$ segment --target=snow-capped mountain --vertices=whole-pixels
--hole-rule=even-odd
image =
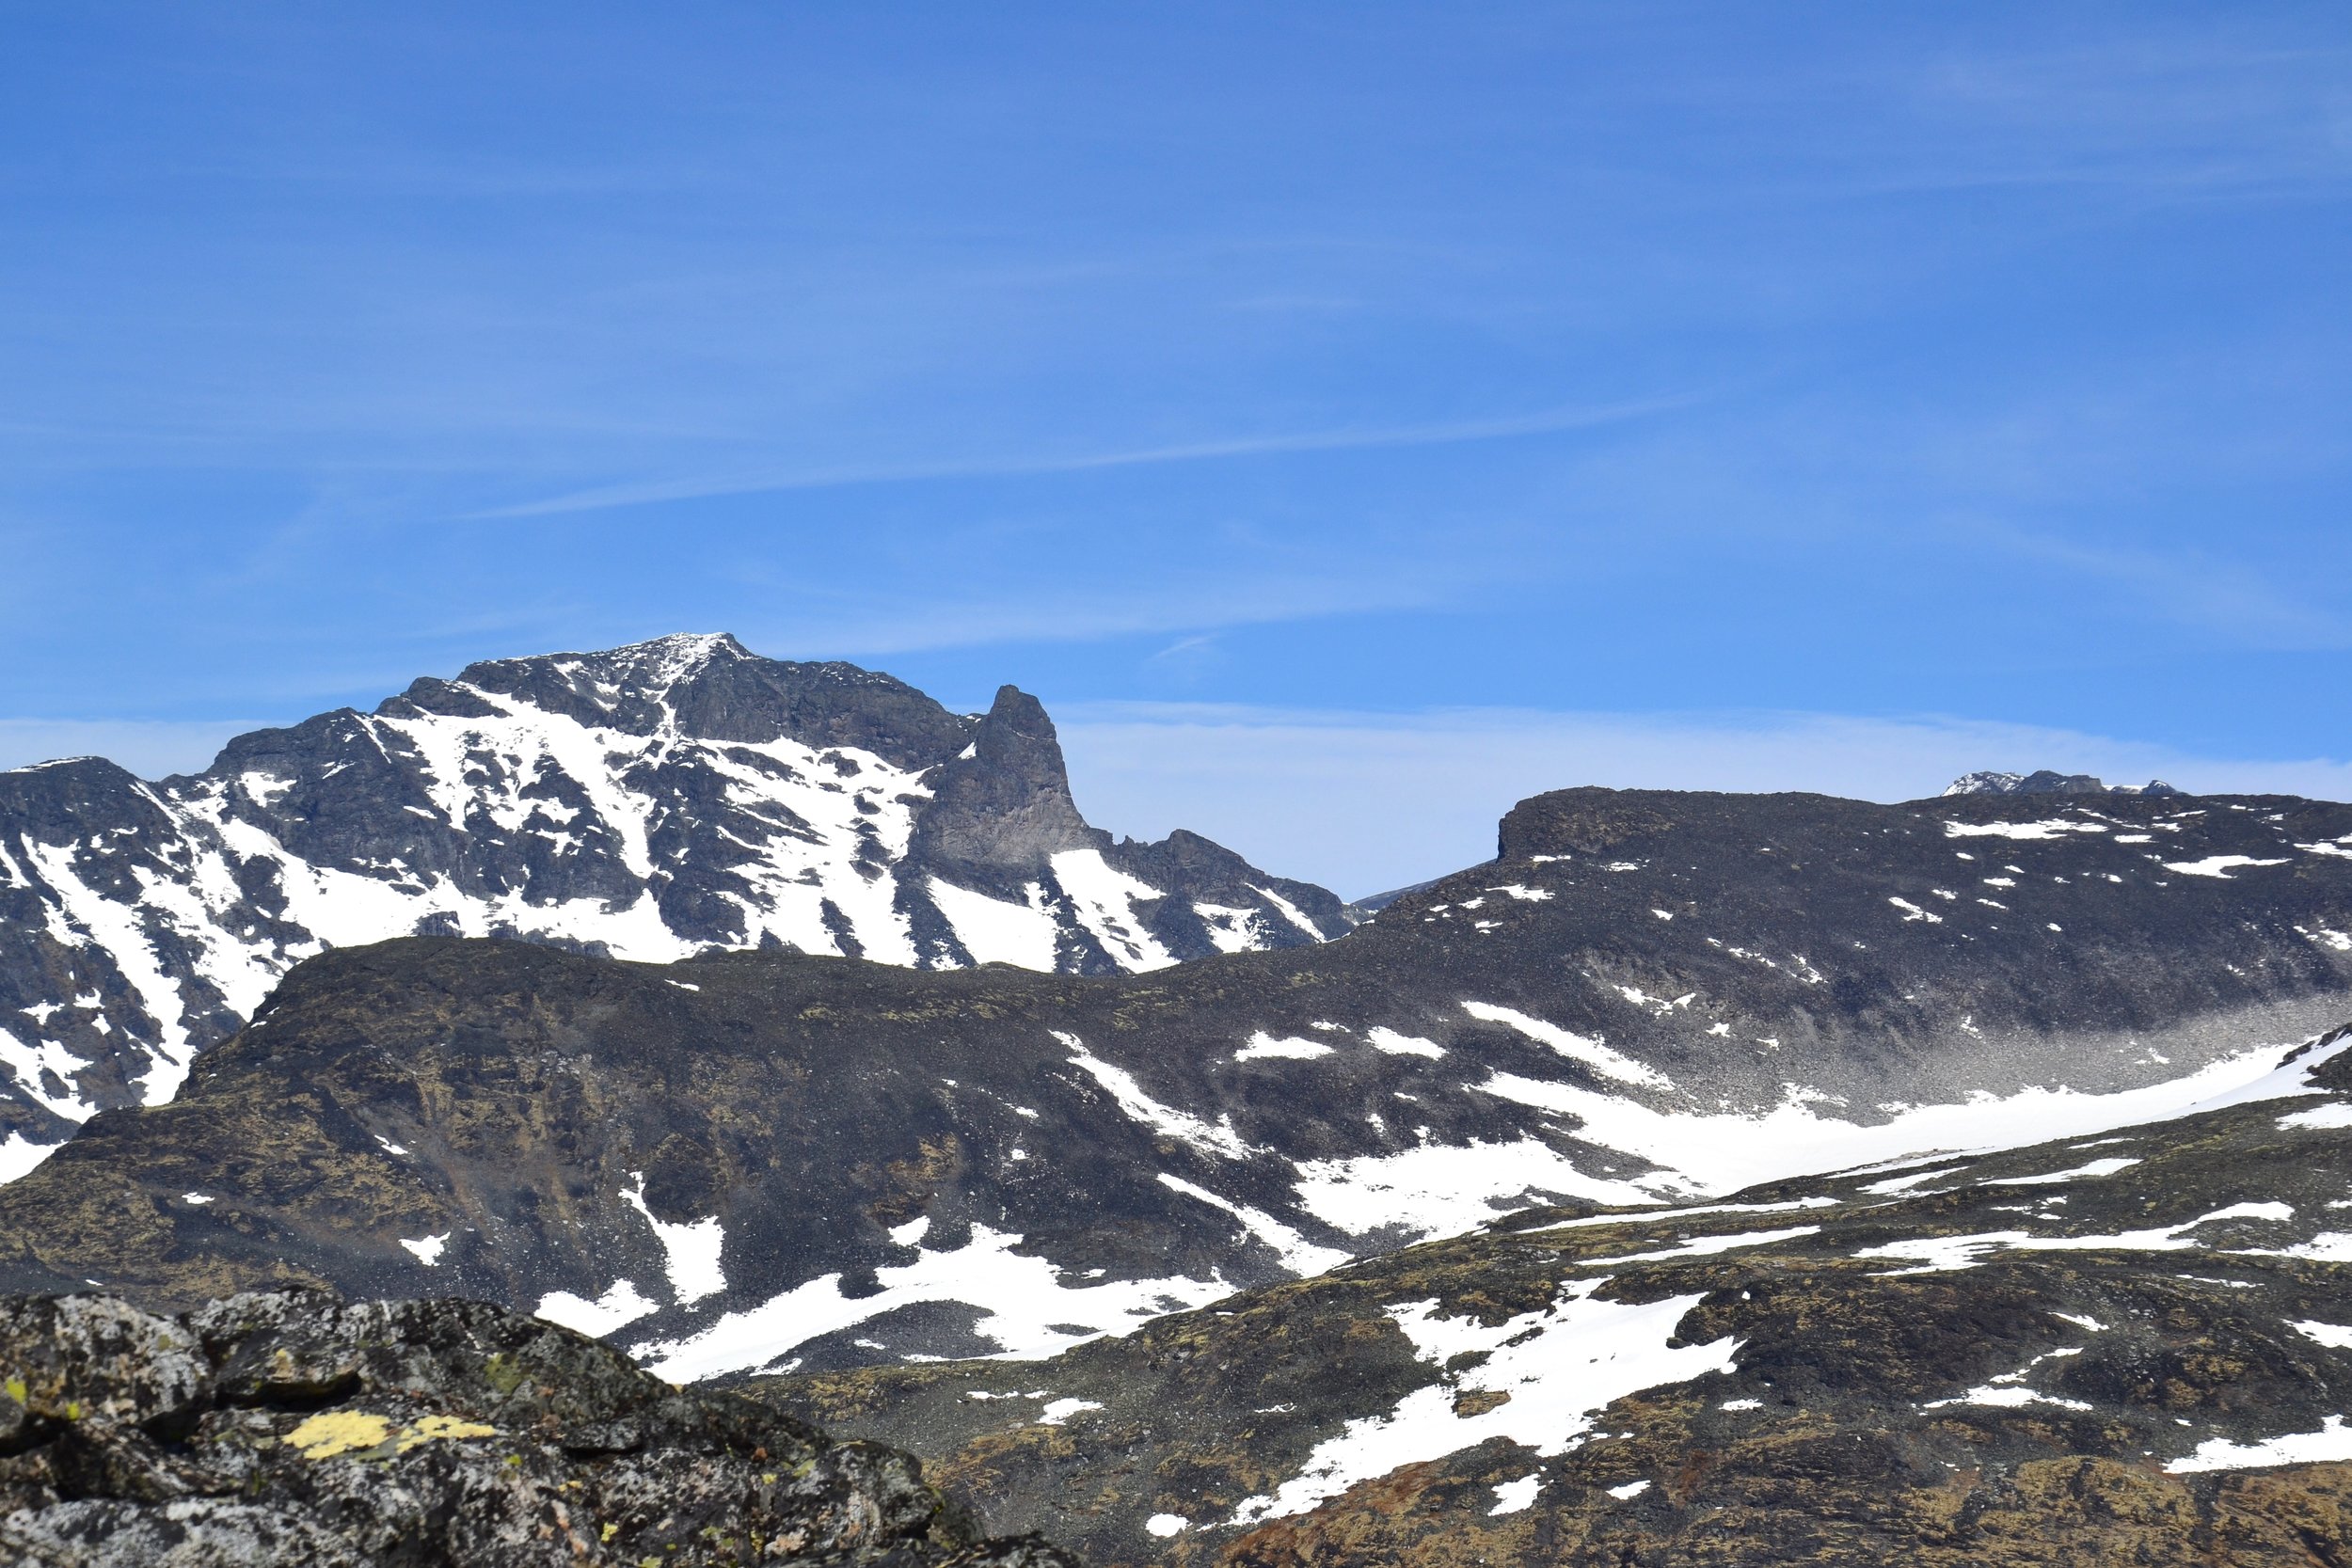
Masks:
[[[1214,953],[1311,943],[1348,929],[1344,907],[1326,890],[1269,876],[1196,834],[1120,843],[1086,824],[1071,797],[1054,728],[1036,700],[1008,686],[986,715],[959,715],[889,676],[840,663],[787,663],[755,657],[727,636],[688,636],[603,652],[476,663],[453,681],[423,679],[367,715],[347,709],[236,738],[206,772],[147,784],[102,758],[78,758],[0,773],[0,1180],[18,1174],[97,1109],[170,1101],[197,1053],[237,1029],[292,964],[325,950],[419,933],[523,938],[627,958],[666,962],[716,947],[789,949],[933,970],[992,962],[1083,974],[1147,971]]]

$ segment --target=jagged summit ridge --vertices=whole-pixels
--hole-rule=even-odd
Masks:
[[[2099,778],[2087,774],[2061,774],[2050,769],[2040,769],[2028,774],[1986,770],[1974,771],[1958,778],[1941,793],[1947,797],[1979,795],[2086,795],[2113,794],[2172,797],[2183,792],[2158,779],[2142,785],[2107,785]]]
[[[1211,954],[1322,941],[1348,928],[1343,906],[1325,890],[1267,876],[1231,853],[1115,841],[1078,814],[1052,722],[1034,698],[1008,686],[986,715],[959,715],[895,677],[845,663],[769,660],[724,634],[667,637],[618,649],[476,662],[452,679],[421,678],[368,714],[346,708],[231,740],[207,770],[150,783],[96,757],[0,773],[0,1180],[13,1175],[98,1108],[169,1101],[197,1052],[234,1031],[294,962],[325,950],[414,934],[510,937],[655,962],[717,948],[767,947],[937,969],[994,961],[1073,973],[1136,972]]]

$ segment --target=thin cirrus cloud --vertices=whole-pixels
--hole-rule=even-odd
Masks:
[[[2089,578],[2110,583],[2169,619],[2220,634],[2239,645],[2281,651],[2337,650],[2352,646],[2352,621],[2335,610],[2312,605],[2249,566],[2213,559],[2202,551],[2168,551],[2080,543],[1992,524],[1979,524],[1971,531],[1985,545]]]
[[[1087,454],[965,460],[829,469],[773,469],[600,487],[471,513],[467,520],[524,518],[717,497],[956,479],[1034,476],[1266,455],[1461,444],[1561,433],[1624,422],[1693,405],[1704,394],[1688,393],[1598,405],[1564,407],[1486,420],[1368,429],[1337,429],[1139,448]]]
[[[1236,705],[1124,703],[1072,705],[1057,715],[1078,800],[1092,820],[1116,832],[1155,838],[1179,826],[1203,832],[1269,867],[1357,896],[1428,879],[1492,857],[1496,822],[1518,799],[1574,785],[1750,791],[1801,790],[1889,802],[1932,796],[1960,774],[1983,768],[2092,772],[2113,783],[2165,781],[2193,792],[2296,794],[2338,800],[2352,797],[2352,761],[2229,759],[2056,728],[1932,716],[1877,718],[1784,712],[1653,714],[1476,709],[1399,714],[1275,709]]]
[[[786,657],[862,657],[1029,642],[1081,643],[1141,635],[1181,633],[1192,644],[1223,628],[1306,622],[1339,616],[1441,609],[1510,574],[1511,564],[1408,547],[1391,551],[1367,551],[1351,560],[1327,551],[1282,567],[1263,566],[1154,570],[1155,582],[1086,586],[1030,583],[1013,591],[818,596],[804,600],[781,621],[743,620],[736,629],[752,645]]]

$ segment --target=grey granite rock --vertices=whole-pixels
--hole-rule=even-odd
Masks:
[[[733,1395],[676,1390],[579,1335],[491,1307],[466,1302],[348,1302],[314,1291],[243,1294],[179,1318],[154,1317],[108,1297],[0,1297],[0,1560],[27,1568],[351,1568],[401,1564],[488,1568],[594,1564],[818,1563],[906,1568],[1070,1568],[1070,1558],[1033,1540],[979,1541],[902,1452],[864,1443],[842,1444]]]

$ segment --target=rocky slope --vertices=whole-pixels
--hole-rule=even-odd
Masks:
[[[880,1568],[1071,1568],[1071,1559],[1033,1541],[976,1541],[902,1452],[841,1443],[733,1395],[675,1390],[604,1348],[560,1329],[489,1307],[459,1303],[346,1303],[314,1292],[239,1295],[183,1318],[158,1318],[104,1296],[0,1298],[0,1560],[28,1568],[369,1568],[404,1563],[494,1568],[585,1564],[870,1564]]]
[[[1547,1203],[1688,1200],[1827,1167],[2070,1135],[2194,1112],[2267,1073],[2276,1051],[2343,1015],[2352,976],[2352,807],[2286,800],[1967,797],[1892,807],[1830,800],[1569,790],[1523,802],[1502,823],[1500,860],[1406,895],[1343,941],[1117,976],[1053,975],[995,967],[936,973],[784,954],[729,953],[658,967],[508,942],[421,938],[323,955],[295,970],[252,1025],[201,1058],[177,1104],[100,1114],[56,1158],[0,1194],[0,1289],[104,1288],[171,1308],[257,1284],[316,1280],[359,1294],[479,1294],[609,1335],[672,1379],[992,1353],[1042,1356],[1167,1312]]]
[[[1087,825],[1072,800],[1054,728],[1034,699],[1007,687],[986,715],[956,715],[892,677],[841,664],[761,659],[726,637],[675,637],[615,651],[478,663],[452,681],[422,679],[370,714],[342,710],[233,740],[206,772],[149,784],[99,758],[0,772],[0,1181],[19,1174],[97,1109],[169,1101],[197,1053],[237,1029],[292,964],[320,951],[421,932],[516,937],[632,959],[667,961],[716,947],[780,948],[933,969],[996,961],[1070,973],[1140,972],[1218,952],[1312,943],[1348,929],[1346,911],[1326,890],[1270,877],[1197,835],[1121,843]]]
[[[1976,1157],[1947,1157],[1765,1185],[1713,1204],[1629,1212],[1581,1207],[1534,1212],[1307,1281],[1250,1291],[1038,1364],[971,1362],[792,1377],[754,1386],[780,1408],[913,1449],[1001,1528],[1041,1528],[1104,1565],[1622,1564],[2188,1565],[2340,1563],[2352,1527],[2352,1041],[2337,1034],[2293,1053],[2253,1100],[2164,1123]]]

